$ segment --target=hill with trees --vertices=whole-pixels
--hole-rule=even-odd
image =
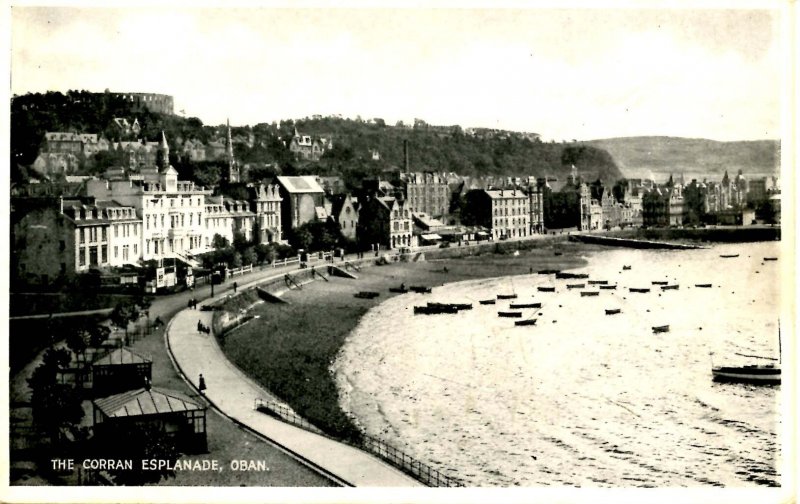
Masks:
[[[300,175],[341,176],[350,187],[358,186],[363,178],[404,167],[403,143],[408,140],[411,171],[455,172],[461,175],[539,176],[566,177],[573,163],[585,178],[613,181],[623,176],[612,156],[598,147],[586,144],[544,142],[527,134],[493,130],[491,134],[471,135],[458,126],[432,126],[419,121],[412,127],[401,124],[388,125],[381,119],[366,120],[315,116],[232,128],[235,154],[240,163],[248,165],[250,179],[267,179],[279,174]],[[192,178],[208,186],[220,181],[224,166],[219,160],[193,162],[181,157],[180,142],[190,139],[204,143],[225,140],[225,125],[209,126],[196,117],[184,117],[131,109],[132,105],[110,93],[92,93],[85,91],[31,93],[11,99],[11,135],[12,177],[25,177],[24,167],[36,160],[45,132],[54,131],[97,134],[113,141],[119,140],[113,121],[115,117],[137,118],[141,127],[140,138],[155,142],[163,129],[170,144],[172,161],[183,177]],[[332,139],[333,147],[325,152],[319,161],[296,161],[288,147],[295,130],[306,135],[324,135]],[[115,162],[114,155],[101,153],[80,169],[84,173],[101,173]]]

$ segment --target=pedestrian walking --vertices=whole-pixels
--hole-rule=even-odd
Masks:
[[[198,388],[201,394],[203,394],[207,387],[206,386],[205,380],[202,373],[199,376]]]
[[[198,333],[202,333],[203,331],[203,327],[204,327],[201,321],[199,319],[197,326],[197,331]]]
[[[233,289],[235,293],[237,291],[238,283],[236,282],[233,283]]]
[[[193,299],[190,298],[188,301],[187,307],[191,309],[192,307],[193,309]]]

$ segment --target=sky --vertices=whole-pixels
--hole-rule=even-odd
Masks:
[[[176,109],[210,124],[248,125],[316,114],[367,118],[381,117],[389,124],[421,118],[431,124],[497,128],[540,133],[544,139],[584,140],[624,136],[661,135],[731,140],[777,139],[781,137],[781,95],[785,77],[780,10],[594,9],[525,9],[231,8],[159,8],[151,5],[141,8],[83,8],[14,6],[11,12],[11,93],[77,89],[164,93],[174,96]]]

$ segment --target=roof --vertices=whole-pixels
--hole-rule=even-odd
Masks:
[[[325,192],[313,176],[278,176],[277,178],[280,185],[286,189],[290,193],[321,193]]]
[[[325,208],[321,206],[316,206],[315,209],[316,218],[319,220],[323,221],[327,219],[328,218],[328,214]]]
[[[527,198],[527,195],[521,190],[505,189],[507,190],[487,190],[485,191],[488,196],[493,199],[506,198]]]
[[[170,390],[155,388],[148,389],[140,388],[93,401],[94,405],[108,417],[127,417],[201,410],[206,410],[205,406],[200,404],[182,393]]]
[[[151,363],[152,359],[146,357],[127,347],[123,347],[117,349],[106,355],[94,361],[93,366],[127,365],[147,363]]]
[[[433,233],[429,234],[424,234],[420,235],[422,239],[427,240],[441,240],[442,238],[443,237],[438,234]]]

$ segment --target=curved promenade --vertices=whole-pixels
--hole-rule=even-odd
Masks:
[[[165,332],[167,347],[179,372],[196,389],[202,372],[206,386],[205,397],[214,406],[231,419],[249,428],[339,480],[345,484],[360,487],[400,487],[423,486],[419,482],[370,454],[320,435],[298,428],[273,418],[255,409],[255,399],[264,399],[281,402],[246,376],[227,359],[213,335],[197,332],[198,320],[208,327],[212,326],[213,311],[184,309],[170,321]]]

